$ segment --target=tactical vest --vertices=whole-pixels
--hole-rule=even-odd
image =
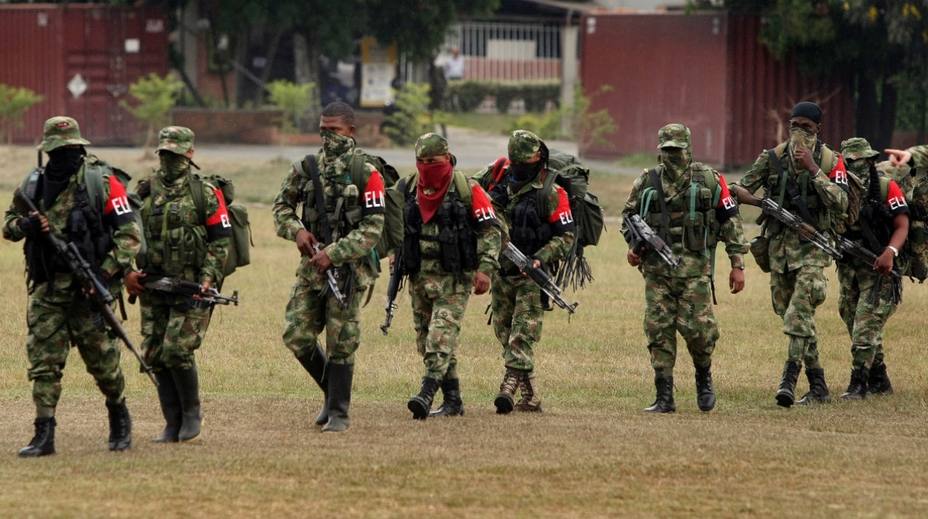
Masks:
[[[847,239],[856,240],[862,240],[865,246],[873,252],[879,253],[889,241],[893,231],[892,216],[885,206],[885,201],[888,195],[890,178],[879,176],[879,200],[872,200],[872,195],[869,191],[869,183],[864,192],[864,198],[860,218],[848,228],[844,235]]]
[[[550,170],[545,170],[542,188],[534,188],[520,195],[516,199],[507,201],[507,210],[510,226],[509,232],[512,243],[527,256],[531,256],[546,245],[555,235],[555,230],[548,218],[547,202],[548,196],[555,187],[557,173]]]
[[[799,216],[819,230],[826,231],[831,229],[834,223],[834,218],[815,189],[812,179],[813,173],[803,170],[796,175],[791,174],[789,168],[789,156],[785,154],[787,147],[786,143],[782,143],[773,150],[768,151],[769,171],[766,188],[767,193],[782,207]],[[813,155],[819,155],[817,162],[824,173],[828,176],[835,153],[818,142]],[[768,235],[775,235],[784,230],[784,226],[776,219],[767,219]]]
[[[400,186],[405,193],[403,255],[404,272],[409,275],[414,275],[419,273],[423,259],[439,260],[442,271],[459,275],[477,269],[478,265],[476,224],[471,216],[472,201],[470,188],[465,177],[459,171],[454,171],[452,183],[432,220],[438,224],[439,235],[423,234],[423,223],[416,198],[418,174],[400,181],[407,183]],[[436,254],[424,253],[420,244],[424,242],[438,242],[440,251]]]
[[[207,232],[205,218],[198,209],[194,196],[195,183],[200,183],[199,190],[205,187],[202,180],[191,171],[181,195],[167,200],[165,203],[156,205],[155,201],[164,189],[156,178],[150,181],[150,192],[147,196],[141,210],[144,226],[144,233],[148,247],[147,253],[138,255],[136,260],[139,267],[145,271],[197,281],[207,253]]]
[[[357,226],[363,218],[363,208],[359,202],[360,190],[366,184],[367,178],[362,178],[363,172],[354,164],[358,159],[352,156],[351,165],[339,175],[335,176],[324,175],[319,164],[320,182],[324,190],[323,199],[325,211],[325,220],[328,224],[331,235],[325,245],[338,240]],[[323,219],[316,202],[316,188],[311,179],[307,158],[299,163],[306,178],[302,190],[304,195],[301,221],[306,228],[321,240],[326,239],[322,226]]]
[[[647,223],[669,244],[681,243],[686,251],[703,252],[715,248],[719,227],[715,212],[718,206],[721,194],[721,189],[713,171],[702,163],[693,163],[690,168],[691,177],[689,187],[668,198],[663,193],[663,188],[660,184],[660,175],[658,169],[650,170],[643,185],[639,201],[639,212]]]

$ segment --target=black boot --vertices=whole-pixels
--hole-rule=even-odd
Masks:
[[[329,363],[327,367],[328,375],[328,420],[322,428],[322,432],[342,432],[348,429],[350,424],[349,413],[354,364],[337,364]]]
[[[673,377],[660,375],[655,374],[656,399],[652,405],[643,410],[647,412],[658,413],[671,413],[675,412],[675,405],[673,393]]]
[[[799,362],[787,361],[784,367],[779,387],[775,397],[777,405],[789,408],[795,403],[795,389],[801,367]]]
[[[108,411],[109,425],[110,432],[108,442],[108,447],[110,451],[123,451],[131,448],[131,419],[124,399],[120,402],[114,404],[106,401],[106,406]]]
[[[500,386],[500,390],[494,401],[497,414],[508,414],[513,410],[515,401],[514,399],[516,391],[521,383],[523,373],[522,371],[507,367],[502,381]]]
[[[870,393],[880,395],[889,395],[893,393],[893,389],[887,373],[886,364],[882,361],[875,361],[870,370],[868,384]]]
[[[306,371],[310,374],[314,381],[318,384],[324,395],[323,407],[315,419],[315,424],[322,427],[328,420],[327,400],[328,384],[328,380],[326,376],[326,368],[327,364],[326,359],[325,352],[318,346],[308,354],[297,356],[297,358]]]
[[[54,436],[56,422],[53,416],[48,418],[36,418],[34,423],[35,429],[35,433],[29,445],[19,450],[18,457],[36,457],[50,455],[55,453]]]
[[[440,384],[438,380],[428,377],[423,377],[420,392],[408,401],[407,407],[413,414],[413,419],[424,420],[429,416],[434,396]]]
[[[182,413],[182,420],[178,435],[179,441],[189,441],[200,435],[201,425],[201,409],[200,405],[197,368],[194,366],[187,369],[176,368],[171,370],[181,403]]]
[[[824,370],[821,368],[814,369],[806,368],[806,374],[809,385],[809,391],[796,403],[800,405],[808,405],[814,403],[825,403],[830,401],[830,393],[825,379]]]
[[[459,379],[455,378],[451,379],[446,378],[442,382],[441,387],[443,395],[443,403],[439,408],[429,414],[430,417],[456,416],[464,416],[464,411],[459,384]]]
[[[165,427],[160,436],[156,437],[152,441],[158,443],[167,443],[178,442],[178,436],[182,421],[182,411],[180,399],[174,379],[169,370],[162,370],[153,372],[158,383],[157,389],[160,405],[165,422]]]
[[[849,385],[845,393],[841,395],[841,398],[847,400],[860,400],[866,398],[868,390],[869,370],[864,367],[861,367],[852,369],[850,381]]]
[[[712,411],[716,403],[716,397],[713,386],[711,370],[711,366],[701,367],[695,366],[695,378],[697,394],[697,404],[700,410],[704,412]]]

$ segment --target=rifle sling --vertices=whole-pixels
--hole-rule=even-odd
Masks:
[[[326,244],[331,243],[332,233],[325,206],[324,188],[322,183],[316,156],[309,154],[304,159],[304,167],[309,175],[313,185],[314,204],[318,215],[319,229],[321,234],[322,242]]]
[[[661,178],[657,168],[653,168],[648,171],[651,186],[653,187],[656,193],[660,209],[660,228],[658,232],[661,237],[668,245],[671,243],[669,233],[671,217],[667,204],[662,186]]]

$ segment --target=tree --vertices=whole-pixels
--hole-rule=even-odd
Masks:
[[[146,135],[144,144],[145,154],[149,154],[154,142],[155,130],[169,123],[171,110],[175,105],[180,92],[183,87],[183,83],[170,74],[161,77],[153,73],[139,79],[129,87],[129,92],[136,102],[134,106],[124,101],[120,104],[139,120],[147,124]]]
[[[22,119],[26,111],[34,105],[42,101],[43,97],[28,88],[20,87],[16,87],[0,83],[0,140],[4,137],[8,144],[12,144],[12,135],[13,129],[22,126]]]

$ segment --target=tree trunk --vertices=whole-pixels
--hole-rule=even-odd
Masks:
[[[260,82],[257,86],[257,90],[254,96],[254,102],[256,107],[262,106],[264,99],[265,86],[268,81],[283,31],[283,27],[279,26],[274,29],[269,45],[266,50],[266,54],[265,65],[259,77]]]
[[[857,79],[857,94],[855,116],[855,120],[856,136],[863,137],[872,143],[879,136],[879,107],[875,82],[865,74],[859,73]]]
[[[918,103],[917,103],[919,111],[918,119],[917,136],[916,143],[922,143],[926,142],[926,126],[928,126],[928,85],[923,81],[920,82],[919,89],[920,94]]]
[[[879,115],[879,132],[876,138],[876,142],[871,141],[871,146],[876,150],[882,150],[891,146],[896,120],[896,113],[898,98],[898,94],[896,86],[891,82],[889,78],[884,78],[882,82],[882,87],[880,108]]]
[[[303,130],[314,131],[318,129],[318,115],[321,111],[321,85],[319,80],[320,76],[320,51],[316,34],[309,37],[304,33],[296,31],[293,38],[295,69],[295,79],[298,84],[312,83],[314,87],[311,92],[312,102],[310,111],[305,115],[308,123]]]
[[[242,104],[247,97],[245,94],[246,84],[246,78],[242,70],[247,66],[249,45],[250,45],[251,32],[248,27],[244,27],[239,35],[237,35],[233,58],[232,58],[238,66],[234,67],[235,89],[235,97],[233,101],[234,105],[238,108],[242,108]]]

